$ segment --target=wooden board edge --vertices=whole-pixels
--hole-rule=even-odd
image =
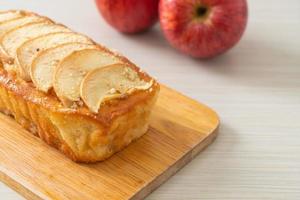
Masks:
[[[219,123],[216,128],[206,138],[187,153],[180,158],[180,159],[167,169],[160,175],[154,179],[145,187],[144,187],[133,196],[129,200],[138,200],[143,199],[151,193],[170,178],[175,174],[187,164],[192,161],[195,156],[196,156],[207,147],[216,139],[218,133]],[[1,169],[0,172],[0,179],[2,183],[3,183],[18,193],[26,199],[35,200],[42,200],[45,198],[42,198],[32,191],[30,190],[24,185],[13,178],[9,176]]]
[[[144,187],[133,196],[129,200],[138,200],[143,199],[151,193],[170,178],[175,174],[187,164],[192,161],[194,157],[195,157],[207,147],[215,140],[218,134],[219,123],[216,128],[202,141],[192,149],[184,155],[177,161],[157,177],[152,180],[148,185]],[[0,180],[6,185],[22,196],[26,199],[35,200],[42,200],[44,199],[37,194],[30,190],[24,185],[13,178],[13,177],[6,174],[3,169],[0,169]]]
[[[3,183],[16,192],[26,199],[35,200],[43,200],[43,198],[42,198],[35,193],[29,189],[27,187],[10,176],[6,174],[4,170],[0,170],[0,179],[2,183]]]
[[[216,127],[204,140],[199,143],[188,152],[185,154],[171,166],[168,168],[157,177],[153,179],[150,183],[146,185],[142,188],[129,199],[131,200],[139,200],[143,199],[151,193],[170,178],[174,175],[187,164],[192,161],[195,157],[207,147],[218,137],[219,122]]]
[[[194,159],[193,158],[207,147],[214,141],[218,134],[218,130],[220,122],[219,118],[217,114],[214,110],[207,106],[194,100],[189,98],[177,91],[166,86],[165,87],[173,92],[177,93],[179,95],[189,99],[204,106],[214,115],[217,120],[216,127],[201,141],[187,152],[180,157],[175,163],[167,168],[159,175],[151,180],[148,184],[141,188],[134,194],[128,199],[133,200],[139,200],[144,198],[156,189],[162,184],[175,174],[187,164]],[[49,199],[38,191],[27,189],[30,188],[26,183],[22,183],[22,181],[18,181],[18,177],[12,175],[5,169],[0,168],[0,181],[6,185],[11,188],[22,196],[27,199],[38,200]]]

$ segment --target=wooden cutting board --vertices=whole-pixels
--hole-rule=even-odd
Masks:
[[[148,133],[129,146],[106,161],[95,164],[77,164],[69,160],[62,154],[44,143],[24,130],[10,118],[0,114],[0,179],[5,183],[28,199],[83,200],[91,200],[95,199],[104,200],[142,199],[195,157],[198,153],[211,143],[216,138],[219,120],[215,112],[202,104],[188,98],[169,88],[162,86],[159,98],[153,112]]]

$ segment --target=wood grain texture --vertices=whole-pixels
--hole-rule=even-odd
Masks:
[[[106,161],[95,164],[76,164],[54,149],[48,146],[41,141],[24,130],[11,119],[4,115],[0,115],[0,179],[28,199],[47,199],[64,200],[99,199],[103,200],[142,199],[191,160],[203,149],[213,141],[217,134],[219,120],[216,114],[211,109],[168,88],[163,86],[157,103],[153,111],[150,124],[150,128],[147,134],[124,150],[118,153]]]

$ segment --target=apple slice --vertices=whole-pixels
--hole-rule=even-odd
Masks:
[[[46,21],[51,22],[51,20],[45,17],[42,17],[34,13],[33,13],[22,11],[19,12],[22,14],[22,17],[15,18],[10,20],[5,20],[7,21],[0,22],[0,39],[7,32],[27,24],[38,22]],[[13,63],[13,58],[9,57],[5,51],[1,48],[0,54],[1,58],[4,63],[4,64],[5,69],[9,71],[13,70],[15,71],[16,66],[10,65],[5,63]]]
[[[0,12],[0,22],[6,21],[8,20],[15,19],[19,17],[22,17],[22,13],[21,11],[17,11],[13,10],[14,11],[8,11]]]
[[[129,66],[125,64],[115,64],[104,67],[95,69],[88,73],[84,78],[81,84],[80,91],[80,95],[82,99],[91,111],[97,113],[100,108],[101,104],[107,100],[117,98],[121,96],[128,95],[134,91],[139,90],[146,90],[150,88],[153,81],[147,82],[140,78],[139,74],[133,69]]]
[[[102,49],[83,49],[85,50],[76,51],[71,54],[61,61],[61,62],[55,71],[53,85],[55,91],[57,95],[64,104],[67,105],[67,101],[80,101],[80,85],[82,80],[87,73],[93,69],[116,63],[122,62],[122,59],[109,53]]]
[[[14,29],[4,34],[0,41],[2,48],[6,53],[9,58],[10,56],[9,64],[15,66],[21,77],[25,74],[22,69],[23,68],[18,67],[17,63],[15,62],[16,56],[16,50],[25,42],[36,37],[50,33],[59,32],[72,32],[67,27],[49,22],[40,22],[36,23],[33,23],[21,26]]]
[[[16,28],[11,30],[4,34],[0,41],[1,44],[3,48],[7,53],[9,55],[13,57],[15,57],[17,48],[23,44],[25,42],[36,37],[50,33],[59,32],[71,32],[71,30],[66,27],[62,25],[54,24],[52,22],[48,21],[46,22],[40,22],[27,24]]]
[[[71,32],[68,33],[64,32],[59,32],[55,33],[51,33],[37,37],[33,39],[27,41],[20,46],[17,50],[17,57],[18,63],[24,73],[22,76],[23,80],[29,81],[31,80],[30,73],[30,68],[33,60],[39,52],[40,52],[46,49],[54,47],[58,45],[66,43],[75,42],[90,44],[93,44],[93,41],[86,36],[79,34]]]
[[[30,15],[32,16],[27,16],[21,17],[14,19],[13,19],[6,21],[0,23],[0,37],[8,31],[20,26],[31,23],[36,22],[49,21],[49,19],[48,18],[42,17],[35,15]]]
[[[48,92],[53,86],[53,77],[54,71],[58,64],[66,57],[75,51],[82,50],[80,49],[96,48],[96,46],[90,44],[76,43],[70,43],[66,44],[63,44],[43,51],[38,54],[37,56],[33,61],[31,67],[31,78],[35,86],[40,90],[44,92]]]

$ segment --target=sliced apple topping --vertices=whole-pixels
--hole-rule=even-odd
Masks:
[[[80,91],[80,95],[82,99],[91,111],[96,113],[99,111],[101,104],[107,100],[117,98],[133,92],[137,90],[146,90],[150,88],[152,84],[152,81],[147,82],[143,80],[139,77],[138,73],[126,64],[115,64],[93,70],[86,75],[83,80],[81,84]]]
[[[76,42],[89,44],[93,44],[93,42],[87,37],[83,35],[71,32],[67,33],[68,32],[59,32],[55,33],[51,33],[37,37],[33,39],[27,41],[20,46],[17,50],[17,58],[19,66],[21,67],[24,73],[22,78],[27,81],[31,81],[30,72],[30,68],[32,64],[33,59],[42,51],[46,49],[54,47],[58,45],[72,42]]]
[[[38,89],[42,91],[47,92],[53,87],[52,80],[53,82],[53,76],[55,69],[60,62],[66,57],[72,53],[72,52],[84,49],[89,49],[96,48],[95,46],[90,44],[76,43],[66,43],[68,44],[64,44],[51,48],[50,48],[39,53],[35,59],[33,61],[31,67],[31,78],[34,84]]]
[[[64,104],[66,104],[67,100],[72,101],[80,101],[80,85],[82,80],[87,73],[94,69],[99,68],[104,66],[122,62],[121,59],[101,49],[83,49],[85,50],[76,51],[61,61],[59,65],[55,71],[54,77],[53,84],[54,89],[57,95]]]
[[[22,16],[22,12],[18,11],[7,11],[5,12],[0,12],[0,22],[6,21],[8,20],[15,19]]]
[[[49,21],[50,22],[46,22],[32,23],[16,28],[4,34],[0,41],[1,46],[8,56],[9,56],[13,59],[17,58],[16,57],[16,50],[25,42],[36,37],[50,33],[59,32],[72,32],[66,27],[61,25],[55,24]],[[18,68],[18,69],[21,76],[25,73],[22,71],[22,68]]]
[[[27,24],[36,22],[49,21],[49,19],[35,15],[30,15],[32,16],[27,16],[21,17],[14,19],[13,19],[0,23],[0,37],[8,31],[20,26]]]

